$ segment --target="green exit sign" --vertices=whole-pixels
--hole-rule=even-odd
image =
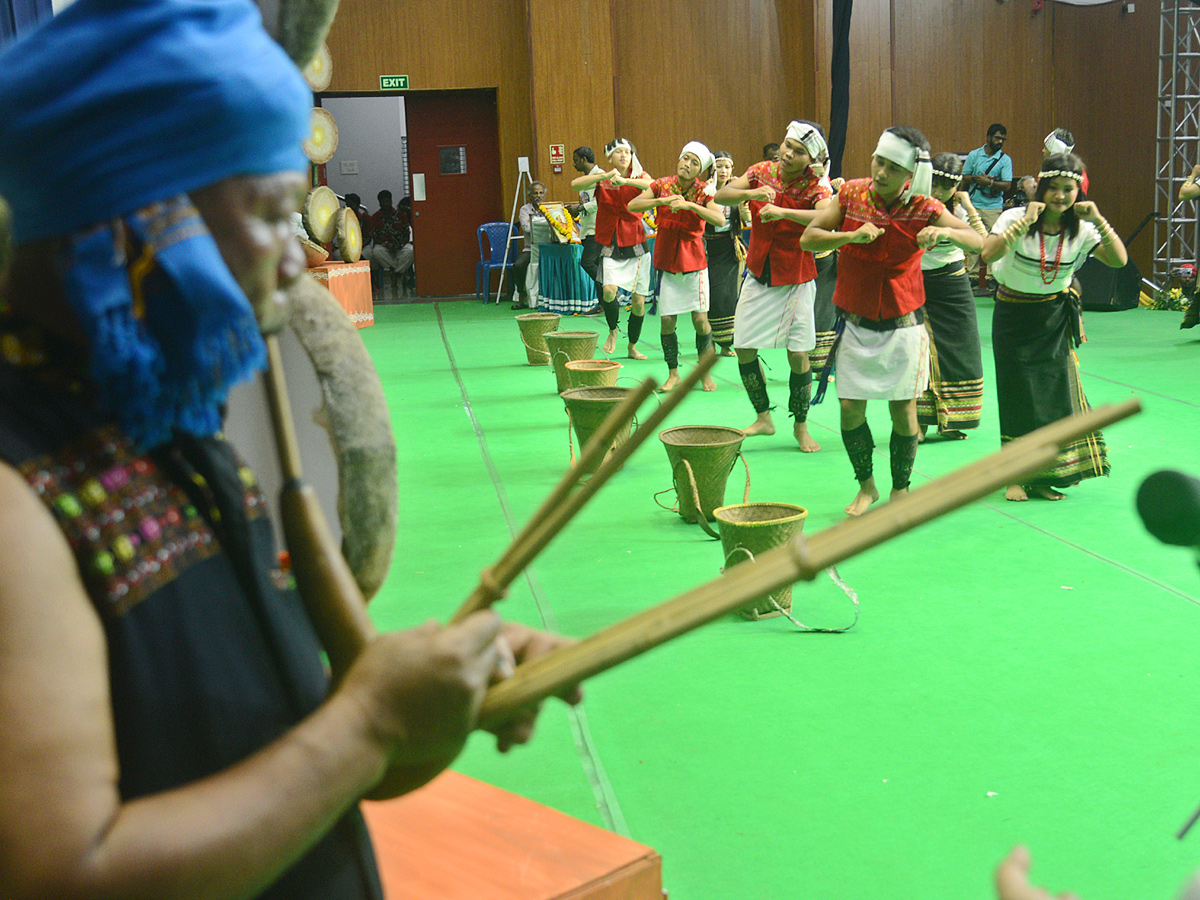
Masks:
[[[408,90],[409,86],[409,76],[405,75],[395,75],[391,76],[380,76],[380,91],[397,90]]]

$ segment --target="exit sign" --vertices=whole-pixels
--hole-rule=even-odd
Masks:
[[[380,91],[397,90],[408,90],[409,86],[409,76],[405,75],[395,75],[391,76],[380,76]]]

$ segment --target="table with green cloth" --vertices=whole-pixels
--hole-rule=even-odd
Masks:
[[[598,299],[594,282],[580,266],[582,245],[574,243],[541,243],[539,247],[540,264],[538,272],[538,310],[566,314],[580,314],[594,306]],[[656,313],[657,273],[652,270],[648,312]],[[652,255],[654,240],[653,235],[647,239],[647,254]],[[628,303],[628,293],[622,290],[618,295],[623,306]]]
[[[576,243],[541,243],[539,247],[540,263],[538,273],[538,301],[540,310],[565,314],[583,313],[597,302],[595,284],[579,265],[583,246]]]

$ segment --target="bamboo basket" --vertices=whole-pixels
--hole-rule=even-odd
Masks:
[[[713,518],[713,511],[723,505],[728,476],[739,457],[746,461],[740,450],[745,434],[741,430],[725,426],[690,425],[666,429],[659,434],[671,465],[672,481],[676,496],[678,513],[690,524],[700,523],[715,537],[716,533],[706,526]],[[749,485],[748,465],[743,503],[748,499]]]
[[[635,389],[626,387],[606,386],[583,386],[565,390],[560,394],[566,406],[570,422],[581,448],[585,447],[591,437],[600,427],[613,408],[622,402]],[[616,434],[607,452],[585,471],[586,476],[592,474],[613,451],[627,440],[631,431],[631,421],[627,421]],[[571,461],[576,461],[572,445],[571,450]]]
[[[725,570],[755,560],[759,554],[788,543],[802,531],[807,510],[799,506],[781,503],[744,503],[720,507],[714,510],[725,555]],[[788,583],[754,599],[735,611],[744,618],[754,620],[778,615],[791,609],[792,584]]]
[[[544,337],[555,373],[557,385],[557,391],[560,395],[571,387],[565,366],[568,361],[592,359],[595,353],[598,337],[598,333],[591,331],[557,331],[547,333]]]
[[[609,359],[582,359],[566,361],[565,366],[571,388],[589,386],[615,386],[621,365],[618,361]]]
[[[529,365],[539,366],[548,365],[550,361],[550,355],[544,337],[546,333],[557,330],[561,317],[558,313],[534,312],[515,317],[520,329],[522,343],[525,348]]]

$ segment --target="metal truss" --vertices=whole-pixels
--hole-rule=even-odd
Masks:
[[[1196,264],[1200,248],[1200,226],[1197,222],[1196,201],[1177,202],[1179,189],[1195,164],[1200,162],[1200,6],[1193,0],[1162,0],[1161,7],[1156,162],[1155,208],[1163,215],[1155,221],[1155,249],[1152,281],[1161,288],[1170,282],[1172,270],[1183,264]]]

